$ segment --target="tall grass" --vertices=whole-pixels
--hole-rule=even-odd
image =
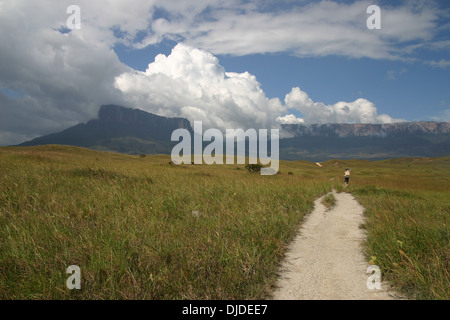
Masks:
[[[398,159],[376,162],[364,168],[354,178],[348,190],[359,200],[366,209],[366,221],[365,228],[368,234],[365,250],[367,259],[381,268],[384,279],[389,281],[399,292],[412,299],[450,299],[450,225],[450,158],[441,159]]]
[[[234,170],[240,166],[169,165],[169,156],[156,156],[140,157],[96,152],[78,148],[49,146],[29,148],[1,148],[0,160],[0,298],[5,299],[259,299],[267,296],[276,278],[277,267],[303,216],[311,210],[314,199],[331,190],[327,179],[307,179],[301,176],[251,174],[244,170]],[[81,290],[69,290],[66,286],[66,267],[77,264],[81,270]]]
[[[171,165],[169,156],[130,156],[71,147],[47,146],[23,148],[0,148],[0,299],[261,299],[269,296],[277,276],[276,272],[288,244],[293,238],[304,215],[311,211],[314,199],[333,190],[351,192],[367,208],[365,227],[368,233],[365,251],[367,259],[381,267],[384,280],[388,280],[401,292],[418,299],[449,299],[449,268],[450,158],[432,159],[400,159],[385,161],[326,161],[319,167],[310,162],[280,162],[281,174],[270,176],[248,173],[242,165]],[[77,264],[81,270],[81,290],[68,290],[66,268]],[[346,167],[352,168],[350,186],[343,188],[343,174]]]

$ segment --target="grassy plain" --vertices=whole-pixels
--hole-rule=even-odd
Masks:
[[[365,208],[365,223],[360,227],[365,229],[368,235],[364,249],[368,263],[377,265],[381,268],[383,280],[387,280],[399,292],[409,299],[450,299],[450,158],[401,158],[378,161],[350,160],[331,160],[323,163],[323,172],[332,175],[335,167],[352,169],[349,187],[338,186],[339,191],[351,192]],[[343,179],[343,173],[339,172],[337,179]]]
[[[263,299],[269,296],[287,245],[294,237],[303,217],[312,210],[314,199],[334,189],[341,191],[345,166],[352,168],[350,186],[344,190],[352,192],[367,209],[365,227],[369,236],[365,248],[368,261],[381,266],[383,276],[411,298],[449,299],[449,272],[450,158],[430,159],[399,159],[373,162],[357,160],[348,161],[332,160],[322,163],[323,167],[300,161],[280,163],[280,175],[266,176],[247,172],[244,165],[171,165],[169,156],[158,155],[142,157],[101,152],[67,146],[42,146],[17,148],[0,147],[0,299]],[[81,270],[81,290],[68,290],[66,268],[77,264]]]
[[[382,269],[384,277],[392,283],[400,292],[413,299],[450,299],[450,158],[395,159],[374,162],[369,169],[363,169],[356,176],[355,183],[349,187],[349,191],[355,196],[366,209],[366,222],[363,227],[368,231],[366,246],[366,255],[368,260]]]

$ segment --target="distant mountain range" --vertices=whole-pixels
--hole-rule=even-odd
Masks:
[[[311,136],[334,137],[385,137],[402,134],[411,135],[429,135],[446,134],[450,133],[450,123],[446,122],[401,122],[399,123],[375,124],[327,124],[319,125],[315,124],[311,125],[304,125],[300,124],[294,125],[286,124],[282,125],[283,129],[297,136]]]
[[[291,160],[301,159],[313,161],[320,161],[332,159],[363,159],[376,160],[388,158],[409,157],[434,157],[450,155],[450,122],[402,122],[401,123],[379,124],[334,124],[312,125],[282,125],[282,129],[290,134],[292,138],[280,140],[280,152],[282,159]]]
[[[403,122],[388,124],[338,124],[306,125],[300,124],[292,125],[286,124],[281,127],[284,134],[292,137],[280,140],[280,160],[296,160],[323,161],[331,159],[368,159],[373,160],[398,157],[425,157],[450,156],[450,123],[444,122]],[[28,146],[52,144],[71,145],[106,151],[112,151],[131,154],[170,154],[173,147],[178,142],[171,142],[171,134],[175,129],[183,128],[193,132],[189,120],[182,118],[169,118],[156,115],[136,109],[131,109],[115,105],[103,105],[99,111],[98,118],[72,127],[58,133],[49,134],[23,143],[18,146]]]

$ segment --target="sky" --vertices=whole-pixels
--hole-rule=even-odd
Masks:
[[[284,123],[388,123],[402,121],[450,121],[450,2],[423,0],[385,1],[225,0],[174,1],[170,0],[79,0],[0,0],[0,145],[17,144],[42,135],[60,131],[74,125],[95,118],[102,104],[117,104],[169,117],[184,117],[192,121],[202,121],[206,127],[222,129],[277,128]],[[374,4],[380,11],[373,11]]]

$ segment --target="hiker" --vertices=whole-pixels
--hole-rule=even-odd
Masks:
[[[349,182],[350,172],[351,170],[348,168],[347,168],[344,175],[344,182],[346,186],[347,186]]]

